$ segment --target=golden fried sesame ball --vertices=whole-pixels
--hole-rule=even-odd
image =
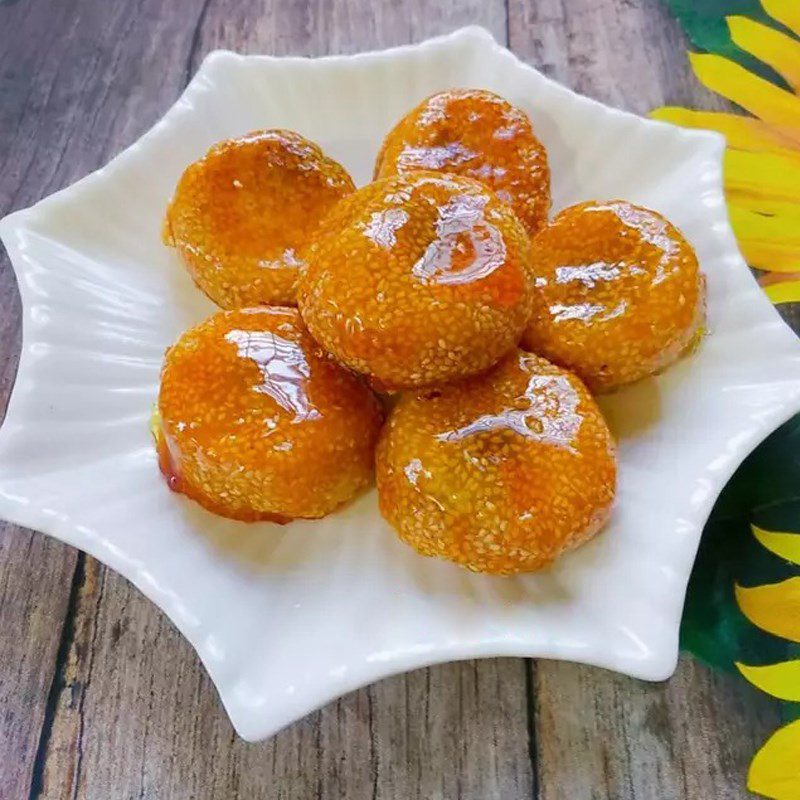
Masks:
[[[415,387],[448,381],[486,369],[516,345],[528,320],[533,289],[527,271],[531,243],[512,211],[479,183],[466,178],[435,173],[419,172],[378,181],[362,188],[338,204],[323,221],[303,256],[307,266],[300,281],[298,299],[301,312],[312,335],[342,363],[370,377],[374,384],[390,389]]]
[[[278,129],[259,131],[214,145],[203,158],[186,167],[164,218],[164,244],[176,247],[198,287],[223,309],[263,305],[295,305],[299,262],[298,252],[324,213],[355,188],[350,177],[338,163],[325,156],[317,145],[294,132]]]
[[[618,200],[605,203],[587,202],[564,209],[533,241],[533,270],[536,292],[533,317],[523,339],[523,346],[577,373],[594,392],[607,391],[662,370],[698,341],[704,318],[704,280],[694,251],[678,229],[657,212]]]
[[[295,309],[263,307],[218,313],[187,332],[167,352],[162,373],[158,407],[160,464],[171,485],[214,513],[240,520],[310,518],[323,517],[348,500],[371,482],[375,442],[383,419],[377,397],[355,376],[334,363],[307,334]]]
[[[385,425],[377,449],[377,482],[381,512],[403,540],[424,555],[447,558],[474,571],[505,574],[538,570],[591,537],[604,525],[614,497],[616,477],[615,450],[609,430],[593,398],[578,378],[535,355],[516,350],[487,374],[435,390],[402,396]]]
[[[524,112],[492,92],[473,89],[456,89],[436,94],[423,101],[400,121],[385,139],[375,165],[375,178],[421,170],[434,170],[467,176],[484,183],[513,208],[529,234],[533,235],[546,223],[550,207],[550,174],[546,150],[534,134],[531,122]]]

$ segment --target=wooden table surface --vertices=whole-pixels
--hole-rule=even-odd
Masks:
[[[84,800],[252,798],[318,799],[571,800],[725,800],[749,796],[742,787],[749,757],[778,722],[776,706],[737,679],[714,674],[686,657],[670,682],[654,686],[589,667],[517,658],[447,664],[391,678],[342,698],[262,744],[248,744],[237,738],[194,652],[162,614],[123,579],[87,556],[40,534],[0,523],[0,798],[80,798]],[[175,100],[207,51],[222,47],[248,53],[303,54],[345,53],[415,41],[471,23],[482,24],[523,58],[574,89],[619,107],[642,113],[664,102],[719,108],[719,101],[701,89],[688,70],[684,36],[656,0],[253,0],[0,0],[0,215],[28,205],[96,169],[149,128]],[[0,268],[0,410],[14,382],[19,347],[20,303],[6,255]]]

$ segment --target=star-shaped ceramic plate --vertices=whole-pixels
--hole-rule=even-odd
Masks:
[[[103,169],[31,208],[3,219],[0,230],[17,275],[24,308],[24,335],[18,378],[0,436],[0,516],[82,548],[124,575],[165,611],[198,651],[238,732],[247,739],[262,738],[334,698],[387,675],[446,660],[505,655],[566,659],[594,664],[650,680],[666,679],[675,668],[683,596],[703,525],[719,491],[750,448],[800,407],[800,345],[758,289],[737,249],[727,218],[721,185],[722,138],[641,119],[578,96],[519,61],[481,29],[470,28],[414,46],[354,56],[316,59],[258,57],[211,53],[179,101],[152,130]],[[509,579],[475,575],[447,563],[422,558],[397,540],[379,516],[374,491],[323,521],[248,525],[216,518],[167,488],[158,470],[147,425],[164,350],[186,328],[213,311],[158,236],[162,214],[180,172],[217,140],[265,127],[289,127],[318,142],[361,183],[367,182],[382,137],[399,117],[431,92],[461,86],[493,89],[527,111],[551,155],[554,209],[582,200],[624,198],[661,211],[682,229],[696,249],[708,278],[709,334],[696,354],[663,374],[602,401],[621,446],[619,495],[614,517],[603,534],[544,573]]]

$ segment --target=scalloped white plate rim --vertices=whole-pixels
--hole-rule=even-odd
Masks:
[[[555,640],[550,647],[537,646],[535,653],[518,641],[450,643],[430,652],[407,652],[386,662],[366,677],[353,670],[347,681],[337,684],[332,692],[319,691],[317,697],[304,696],[293,714],[285,712],[279,723],[263,719],[221,685],[204,643],[184,621],[175,596],[131,568],[125,553],[108,541],[68,521],[47,513],[25,498],[11,496],[0,487],[0,515],[13,524],[40,531],[90,554],[131,581],[145,596],[161,608],[193,646],[218,689],[222,701],[238,733],[252,742],[270,735],[301,716],[345,694],[384,677],[433,664],[462,659],[507,656],[565,659],[595,665],[653,681],[667,679],[675,669],[678,653],[678,631],[686,585],[704,524],[719,492],[741,462],[763,438],[800,410],[800,369],[783,402],[764,413],[759,430],[752,430],[729,444],[724,465],[715,475],[715,485],[697,506],[694,542],[687,548],[683,589],[670,608],[675,637],[659,656],[646,663],[635,659],[623,664],[618,654],[607,658],[595,652],[587,654],[585,659]],[[318,62],[353,62],[401,58],[409,52],[470,40],[491,49],[493,54],[536,76],[538,80],[600,110],[655,127],[668,127],[712,152],[718,163],[719,201],[724,204],[722,185],[722,159],[725,146],[724,136],[708,131],[686,130],[612,108],[570,90],[538,72],[495,41],[491,34],[481,27],[471,26],[418,43],[350,55],[329,55],[316,58],[240,55],[224,50],[212,51],[206,58],[182,94],[153,127],[103,167],[28,208],[11,213],[0,221],[0,238],[7,248],[22,300],[22,343],[19,367],[5,417],[6,424],[18,411],[19,394],[15,389],[28,380],[28,350],[34,342],[27,329],[32,309],[25,280],[30,260],[14,234],[35,218],[41,209],[64,198],[69,193],[112,175],[132,154],[146,147],[190,102],[191,95],[206,80],[205,73],[216,61],[228,59],[289,63]],[[729,225],[725,234],[727,259],[749,273]],[[754,282],[753,302],[763,304],[763,312],[781,318]],[[787,351],[794,347],[800,360],[800,346],[790,329],[780,322],[785,331]],[[0,427],[0,460],[2,456],[3,431]]]

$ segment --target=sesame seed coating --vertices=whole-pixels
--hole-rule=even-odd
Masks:
[[[265,307],[217,313],[186,333],[167,351],[162,373],[158,407],[160,463],[171,485],[214,513],[240,520],[314,518],[330,513],[370,483],[373,472],[374,449],[383,416],[378,400],[359,378],[333,362],[310,337],[294,308]]]
[[[575,376],[532,354],[514,351],[489,373],[434,390],[401,396],[381,434],[375,461],[380,510],[404,541],[424,555],[447,558],[473,571],[504,574],[538,570],[591,537],[604,525],[614,499],[616,479],[615,447],[603,416],[583,383]]]
[[[342,200],[323,220],[302,256],[307,264],[298,288],[298,305],[311,334],[342,363],[370,377],[376,385],[392,389],[411,388],[444,382],[485,370],[516,345],[529,319],[533,289],[528,272],[530,241],[513,212],[482,185],[468,178],[425,171],[376,181]]]
[[[575,372],[595,392],[607,391],[662,370],[698,341],[705,314],[705,284],[695,253],[678,229],[656,212],[619,200],[604,203],[586,202],[565,209],[533,239],[534,313],[521,346]]]
[[[324,213],[337,201],[355,189],[351,178],[338,163],[325,156],[317,145],[294,132],[276,129],[253,132],[243,137],[215,144],[203,158],[188,166],[181,177],[165,217],[164,243],[176,248],[198,287],[223,309],[263,305],[295,305],[300,249]]]
[[[404,117],[386,137],[376,162],[374,173],[377,178],[424,169],[463,175],[478,180],[488,186],[505,202],[510,204],[530,235],[534,235],[546,222],[550,207],[550,174],[546,150],[534,133],[530,120],[524,112],[493,92],[473,89],[458,89],[438,93],[426,99]]]

